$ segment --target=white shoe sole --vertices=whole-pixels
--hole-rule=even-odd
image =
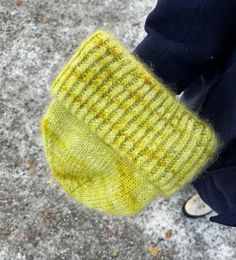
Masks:
[[[199,218],[204,217],[212,212],[213,210],[206,204],[200,199],[200,202],[198,203],[201,207],[199,210],[195,208],[193,207],[196,206],[197,206],[195,200],[196,202],[196,197],[199,201],[199,197],[200,198],[198,194],[197,194],[188,198],[185,202],[182,207],[182,211],[185,216],[189,218]],[[198,212],[196,211],[198,210]]]

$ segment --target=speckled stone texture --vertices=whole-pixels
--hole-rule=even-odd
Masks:
[[[184,201],[193,191],[190,186],[172,198],[157,200],[135,217],[129,218],[108,216],[83,207],[66,195],[53,179],[43,153],[40,131],[40,119],[50,101],[49,94],[49,87],[56,75],[83,39],[100,27],[107,27],[132,51],[145,35],[143,26],[146,17],[155,4],[155,0],[138,1],[86,0],[52,0],[48,1],[42,0],[0,0],[0,153],[0,259],[86,259],[117,259],[132,260],[161,259],[188,260],[192,259],[225,260],[236,259],[236,229],[210,223],[207,217],[200,220],[185,219],[181,212],[181,206]]]

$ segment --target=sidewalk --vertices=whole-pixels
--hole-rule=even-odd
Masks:
[[[129,49],[133,50],[145,35],[143,26],[146,17],[155,4],[155,0],[138,1],[112,0],[61,0],[19,0],[15,1],[1,0],[0,9],[0,146],[0,260],[35,259],[51,260],[55,259],[104,260],[110,259],[139,260],[160,259],[169,260],[236,260],[236,229],[226,227],[211,223],[207,219],[193,220],[184,218],[181,212],[182,203],[193,191],[190,186],[172,198],[156,200],[144,211],[134,218],[112,217],[95,212],[80,205],[67,196],[53,179],[43,153],[40,132],[40,119],[50,101],[49,87],[59,70],[80,43],[84,39],[97,28],[105,26],[112,30]]]

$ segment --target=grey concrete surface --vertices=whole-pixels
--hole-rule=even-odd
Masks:
[[[101,214],[80,205],[67,196],[53,179],[43,153],[40,132],[40,120],[49,101],[49,87],[59,70],[82,40],[99,27],[109,27],[131,51],[145,35],[143,27],[146,16],[155,5],[155,0],[138,1],[90,0],[20,0],[16,1],[8,0],[0,0],[0,7],[0,259],[92,259],[123,259],[127,260],[170,259],[186,259],[231,260],[236,259],[236,230],[209,222],[207,217],[200,220],[192,220],[184,218],[181,213],[181,205],[193,191],[190,186],[172,198],[158,200],[149,205],[143,212],[133,218],[115,217]]]

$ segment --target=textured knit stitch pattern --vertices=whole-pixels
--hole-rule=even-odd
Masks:
[[[121,215],[132,215],[138,212],[159,196],[169,196],[180,190],[208,165],[215,153],[218,142],[218,137],[211,125],[201,119],[176,98],[174,93],[156,76],[121,44],[112,34],[105,30],[98,30],[85,40],[59,74],[51,86],[52,102],[49,106],[42,120],[42,133],[46,157],[51,169],[59,183],[73,197],[86,206],[105,212]]]

